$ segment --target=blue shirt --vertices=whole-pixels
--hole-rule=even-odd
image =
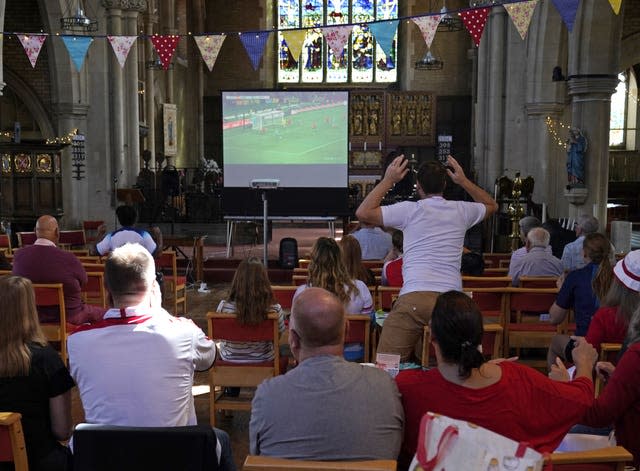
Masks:
[[[563,309],[574,309],[576,324],[576,330],[575,335],[580,336],[584,336],[588,329],[592,317],[599,306],[599,301],[592,289],[591,283],[596,274],[598,269],[598,265],[594,263],[589,263],[584,267],[573,271],[568,274],[556,298],[556,304]]]

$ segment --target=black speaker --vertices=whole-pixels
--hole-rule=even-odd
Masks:
[[[279,255],[279,264],[281,268],[290,269],[297,267],[298,263],[298,251],[297,240],[294,238],[287,237],[280,240]]]

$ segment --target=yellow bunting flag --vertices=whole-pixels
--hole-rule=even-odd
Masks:
[[[302,30],[287,30],[281,31],[286,42],[293,59],[297,62],[299,58],[302,48],[302,46],[308,32],[308,30],[304,29]]]
[[[618,15],[620,11],[622,0],[609,0],[609,2],[615,14]]]
[[[526,2],[505,4],[503,5],[510,16],[512,21],[523,40],[525,39],[535,8],[539,0],[524,1]]]

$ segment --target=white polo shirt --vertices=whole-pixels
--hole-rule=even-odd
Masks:
[[[128,426],[146,426],[151,427],[196,425],[196,419],[192,390],[194,371],[206,370],[212,366],[216,353],[215,345],[191,320],[173,317],[163,309],[143,308],[139,306],[126,309],[123,318],[120,309],[109,309],[101,322],[82,327],[68,337],[68,353],[71,373],[78,386],[85,414],[85,420],[89,423]]]
[[[407,201],[382,207],[383,226],[396,228],[403,231],[404,238],[403,247],[403,284],[400,295],[416,291],[428,291],[443,292],[462,289],[460,266],[465,233],[468,229],[482,220],[486,212],[486,206],[481,203],[457,201],[449,201],[438,195],[415,202]]]

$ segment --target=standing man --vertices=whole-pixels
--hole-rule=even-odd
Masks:
[[[358,219],[367,223],[400,229],[404,234],[403,275],[404,283],[399,296],[385,322],[378,348],[378,352],[401,354],[401,361],[408,361],[419,346],[424,326],[428,324],[437,296],[443,292],[462,289],[460,265],[465,233],[469,228],[492,215],[499,207],[489,194],[473,183],[466,177],[462,168],[452,156],[448,157],[446,167],[435,161],[427,162],[420,166],[417,176],[417,187],[420,200],[416,202],[406,201],[381,208],[380,203],[387,192],[408,173],[407,160],[399,155],[388,167],[382,180],[366,197],[356,212]],[[443,198],[447,173],[455,184],[460,185],[476,202],[448,201]]]
[[[337,297],[323,288],[306,288],[295,300],[292,308],[289,340],[292,352],[298,363],[297,367],[285,374],[264,381],[258,388],[252,403],[250,426],[250,454],[293,459],[334,461],[343,460],[397,459],[402,439],[404,416],[397,387],[390,375],[380,369],[345,361],[343,355],[346,321],[343,305]]]
[[[82,300],[81,288],[86,284],[88,279],[86,271],[77,257],[71,252],[60,249],[57,245],[60,233],[57,220],[53,216],[43,215],[37,220],[35,228],[37,238],[34,244],[20,248],[14,255],[12,273],[29,279],[34,283],[63,283],[63,288],[67,322],[74,324],[81,324],[100,320],[105,312],[105,308],[85,304]],[[39,307],[38,312],[41,323],[59,322],[59,313],[57,307]]]
[[[196,425],[196,417],[192,391],[194,372],[207,370],[212,366],[216,355],[216,346],[191,320],[172,316],[162,308],[159,287],[156,280],[154,261],[150,253],[139,244],[127,244],[112,251],[105,265],[105,285],[112,299],[113,308],[106,312],[102,321],[76,330],[68,339],[70,372],[78,387],[87,423],[123,426],[166,427]],[[235,471],[227,434],[214,428],[223,451],[219,455],[220,469]]]

